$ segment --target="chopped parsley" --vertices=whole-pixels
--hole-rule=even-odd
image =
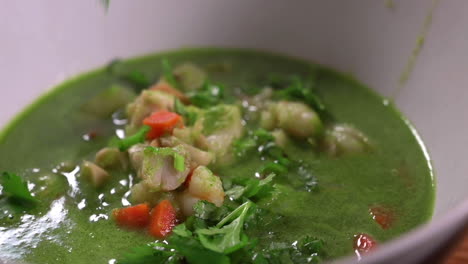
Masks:
[[[172,156],[174,159],[174,167],[177,171],[181,172],[185,171],[185,160],[184,156],[179,153],[173,148],[163,147],[159,148],[150,146],[147,146],[144,151],[145,155],[152,154],[168,156]]]
[[[146,126],[142,126],[142,128],[133,135],[116,141],[113,141],[110,143],[111,145],[116,144],[121,151],[125,151],[129,149],[132,146],[145,141],[147,133],[152,129],[150,127],[145,125]]]
[[[196,106],[202,108],[208,108],[220,103],[224,99],[225,95],[224,96],[225,91],[223,86],[218,84],[214,84],[210,82],[206,81],[202,87],[198,90],[190,93],[189,96],[191,103]]]
[[[32,195],[29,190],[27,184],[21,177],[16,174],[7,172],[3,172],[1,176],[1,181],[2,191],[6,196],[11,198],[22,202],[37,203],[38,199],[33,196]]]

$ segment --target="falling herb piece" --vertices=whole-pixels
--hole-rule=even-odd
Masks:
[[[108,8],[109,9],[110,4],[110,0],[101,0],[101,2],[107,12]]]
[[[198,115],[196,112],[188,110],[185,106],[179,99],[175,98],[174,107],[175,112],[184,117],[186,124],[184,125],[188,126],[192,126],[196,121],[198,117]]]
[[[39,202],[38,199],[31,195],[26,183],[21,177],[16,174],[7,172],[3,172],[1,179],[1,184],[3,188],[2,190],[5,194],[11,198],[21,201],[36,203]]]
[[[177,88],[179,87],[179,85],[176,79],[173,74],[172,67],[169,61],[170,60],[164,59],[162,61],[163,76],[164,78],[172,87]]]
[[[134,134],[134,135],[118,140],[111,140],[110,144],[112,147],[115,143],[120,150],[121,151],[125,151],[135,144],[141,143],[145,141],[147,133],[151,130],[151,127],[147,126],[141,126],[143,127]]]

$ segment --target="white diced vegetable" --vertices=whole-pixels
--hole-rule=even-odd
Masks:
[[[124,152],[122,152],[117,148],[110,147],[106,147],[97,152],[95,159],[95,163],[99,166],[105,169],[113,169],[117,168],[126,169],[128,165],[127,157],[126,156]]]
[[[104,183],[110,179],[110,177],[109,173],[97,165],[93,163],[88,161],[84,161],[81,166],[81,176],[91,182],[91,184],[95,187],[101,187]]]
[[[174,68],[173,74],[177,81],[180,85],[183,90],[188,91],[195,90],[201,88],[204,83],[206,79],[206,73],[199,67],[192,63],[184,63]]]
[[[338,156],[352,154],[362,153],[370,150],[370,144],[368,138],[361,132],[355,128],[348,125],[338,124],[340,125],[335,125],[326,131],[323,144],[326,152],[333,156]]]
[[[212,173],[209,169],[204,166],[198,166],[193,172],[190,181],[189,180],[188,192],[192,195],[196,197],[210,202],[220,207],[223,204],[225,195],[220,178]]]
[[[135,204],[147,202],[154,204],[158,201],[161,196],[161,192],[154,192],[144,183],[146,182],[140,182],[132,186],[130,196],[130,201]]]
[[[286,148],[285,147],[288,143],[290,140],[287,134],[281,129],[276,129],[270,133],[273,135],[275,143],[282,148]]]
[[[274,112],[276,113],[277,127],[284,129],[287,133],[295,137],[300,138],[305,138],[312,137],[317,135],[323,131],[323,126],[321,121],[317,113],[304,103],[296,102],[281,101],[276,104]]]
[[[160,139],[161,143],[163,147],[170,147],[181,146],[187,151],[190,156],[192,163],[191,167],[196,167],[199,165],[207,166],[208,165],[213,161],[214,157],[215,156],[211,153],[206,151],[204,151],[193,146],[185,143],[173,136],[167,136],[169,137],[164,137]]]
[[[181,206],[181,210],[182,212],[185,216],[189,216],[193,215],[194,212],[193,207],[199,200],[200,202],[200,198],[194,196],[186,190],[178,195],[178,201]]]
[[[181,146],[177,146],[173,148],[157,148],[159,149],[148,147],[143,150],[143,158],[141,167],[138,171],[138,175],[147,186],[153,191],[169,191],[174,190],[180,186],[185,180],[190,170],[190,164],[191,162],[190,157],[185,149]],[[182,164],[177,164],[178,162],[182,162]]]
[[[127,88],[119,85],[112,85],[112,86],[102,91],[92,98],[83,106],[83,110],[88,113],[95,115],[102,118],[108,117],[114,112],[120,108],[123,108],[128,103],[133,100],[135,96],[134,92]]]
[[[214,153],[216,157],[215,164],[227,164],[231,162],[233,157],[231,147],[234,140],[240,138],[244,132],[244,128],[241,121],[241,113],[239,107],[232,105],[219,105],[207,110],[204,114],[202,120],[199,121],[203,123],[203,133],[206,137],[204,142],[208,151]]]

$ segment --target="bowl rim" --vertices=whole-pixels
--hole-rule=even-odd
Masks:
[[[457,203],[443,215],[434,217],[430,216],[426,222],[407,232],[405,232],[386,242],[382,243],[379,249],[367,254],[360,259],[359,263],[365,264],[378,263],[384,261],[389,261],[411,248],[423,243],[434,237],[441,237],[453,227],[461,228],[463,220],[468,220],[468,197]],[[104,63],[99,65],[90,67],[86,70],[75,73],[69,76],[57,84],[51,85],[44,91],[30,101],[17,112],[13,114],[6,122],[0,125],[0,140],[4,138],[16,124],[22,120],[24,116],[28,115],[42,101],[58,92],[72,83],[106,70],[109,63]],[[224,50],[249,53],[249,52],[262,53],[266,55],[284,57],[309,64],[318,65],[326,69],[330,69],[339,74],[346,75],[343,71],[337,70],[332,66],[309,59],[283,52],[261,49],[244,47],[214,46],[207,45],[199,46],[180,47],[147,52],[138,53],[131,56],[118,58],[127,61],[135,61],[149,56],[185,52],[189,51]],[[433,184],[437,185],[437,178],[435,175],[435,168],[424,140],[422,140],[420,135],[410,119],[396,105],[395,110],[402,115],[403,120],[410,128],[413,135],[417,140],[430,167]],[[326,262],[341,264],[354,263],[357,261],[357,257],[353,254],[349,254],[338,258],[330,260]],[[364,86],[372,92],[381,95],[368,85]],[[351,80],[361,83],[358,78],[352,76]],[[438,196],[434,194],[433,207]],[[434,193],[437,187],[434,186]]]

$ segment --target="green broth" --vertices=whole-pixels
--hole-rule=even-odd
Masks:
[[[125,67],[143,72],[153,80],[157,79],[161,71],[161,58],[168,58],[174,66],[187,60],[206,68],[217,63],[229,63],[231,72],[209,72],[210,79],[225,85],[233,98],[241,88],[258,87],[262,76],[270,73],[306,75],[313,70],[319,77],[318,93],[333,117],[339,122],[351,124],[368,136],[374,147],[373,153],[336,158],[330,158],[298,143],[290,144],[285,151],[288,155],[302,159],[311,169],[318,182],[318,191],[307,192],[292,184],[298,176],[293,173],[278,179],[280,192],[274,200],[260,201],[259,206],[270,209],[282,217],[267,215],[262,226],[247,230],[249,235],[260,239],[260,246],[267,247],[271,241],[291,243],[305,234],[324,239],[327,258],[334,258],[352,253],[353,236],[360,233],[370,233],[377,241],[386,241],[427,221],[433,212],[434,184],[430,164],[414,130],[393,106],[361,84],[346,76],[323,67],[298,60],[254,51],[222,49],[197,49],[152,55],[127,61]],[[117,228],[111,216],[112,209],[127,205],[126,198],[134,176],[113,172],[111,182],[98,191],[78,178],[77,170],[63,175],[55,169],[63,161],[79,164],[83,159],[91,159],[98,149],[105,146],[117,127],[110,119],[105,120],[91,117],[80,111],[82,105],[95,95],[116,81],[106,70],[98,70],[65,83],[33,105],[8,127],[0,140],[0,170],[16,172],[33,184],[33,191],[42,201],[37,208],[22,213],[17,207],[0,200],[0,259],[19,259],[34,263],[107,263],[122,256],[124,251],[153,240],[145,233]],[[247,159],[240,164],[215,169],[216,173],[225,177],[253,175],[260,165],[257,159]],[[371,218],[369,207],[383,204],[395,211],[396,218],[391,228],[383,229]],[[40,194],[45,176],[54,179],[54,190]],[[97,131],[97,139],[87,142],[82,136],[91,131]]]

